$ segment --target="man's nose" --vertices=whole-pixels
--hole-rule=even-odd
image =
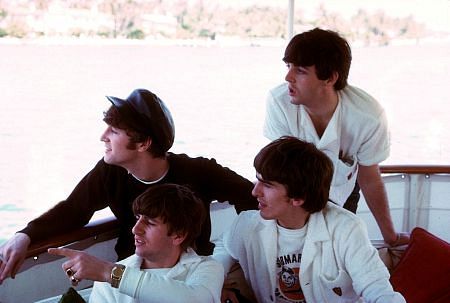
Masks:
[[[293,82],[293,76],[292,78],[291,68],[288,68],[288,69],[285,76],[285,80],[288,82]]]
[[[256,197],[258,196],[260,187],[260,182],[258,181],[257,180],[254,184],[254,186],[252,190],[252,195]]]
[[[100,141],[104,142],[108,141],[107,135],[110,130],[111,126],[108,126],[102,134],[100,138]]]
[[[135,224],[132,229],[132,233],[135,234],[141,235],[142,234],[142,230],[140,220],[139,218],[138,220]]]

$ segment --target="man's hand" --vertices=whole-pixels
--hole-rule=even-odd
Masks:
[[[402,233],[396,233],[396,238],[391,241],[390,241],[386,243],[392,247],[400,246],[409,244],[410,239],[410,235],[407,233],[400,232]]]
[[[27,234],[21,233],[16,233],[13,237],[0,247],[0,286],[6,278],[10,277],[14,279],[18,271],[22,265],[25,259],[28,248],[30,244],[31,240]]]
[[[110,275],[113,267],[114,267],[114,263],[109,262],[99,259],[84,252],[65,248],[49,248],[48,251],[49,254],[64,256],[68,258],[69,260],[63,263],[62,267],[68,276],[70,280],[76,284],[83,279],[110,283],[111,279]]]
[[[358,182],[366,200],[367,204],[375,219],[379,227],[385,242],[392,247],[397,246],[404,245],[409,243],[409,235],[406,233],[396,233],[390,213],[389,205],[385,188],[378,165],[366,166],[359,165]]]

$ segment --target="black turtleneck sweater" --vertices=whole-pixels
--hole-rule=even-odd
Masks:
[[[118,166],[106,164],[102,159],[97,164],[79,183],[67,199],[60,202],[44,214],[32,221],[21,231],[30,237],[32,243],[81,228],[88,223],[95,211],[109,207],[117,218],[120,224],[120,232],[115,249],[120,260],[134,253],[134,239],[131,230],[136,221],[132,209],[132,203],[136,197],[155,184],[172,183],[189,186],[202,200],[209,211],[209,204],[214,201],[223,202],[227,201],[235,207],[237,212],[257,208],[258,203],[251,193],[253,186],[251,182],[229,169],[219,165],[214,159],[199,158],[191,158],[184,154],[178,154],[168,153],[168,160],[170,165],[169,170],[165,177],[157,183],[151,184],[145,184],[136,179],[123,168]],[[208,210],[208,215],[201,234],[196,242],[197,252],[202,255],[211,255],[214,247],[210,241],[211,223]]]

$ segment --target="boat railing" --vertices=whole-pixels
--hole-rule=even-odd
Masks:
[[[87,247],[99,241],[103,241],[115,238],[117,237],[119,229],[119,224],[117,220],[114,216],[103,218],[93,221],[92,221],[82,228],[63,235],[56,236],[52,238],[31,245],[27,253],[27,258],[33,257],[34,258],[47,251],[48,248],[55,247],[59,247],[84,240],[90,240],[84,242],[82,246]]]
[[[118,222],[114,216],[108,218],[104,218],[91,222],[82,228],[72,232],[36,243],[30,246],[25,261],[15,279],[6,279],[0,287],[0,303],[25,302],[23,303],[31,302],[60,295],[70,287],[70,283],[61,267],[63,262],[67,259],[48,254],[47,249],[51,247],[59,247],[64,246],[68,248],[85,251],[102,259],[110,261],[117,261],[117,256],[114,247],[118,233]],[[81,281],[76,290],[92,287],[92,281]],[[58,300],[51,300],[47,302],[58,302]]]
[[[398,198],[398,194],[392,191],[390,184],[394,184],[398,186],[400,182],[405,185],[396,189],[397,193],[399,189],[403,190],[403,194],[404,210],[408,212],[413,211],[414,205],[424,208],[423,202],[427,202],[425,208],[439,210],[438,205],[431,204],[431,195],[434,194],[432,185],[437,186],[443,182],[445,187],[449,187],[447,191],[443,187],[441,193],[445,193],[447,198],[450,197],[450,189],[449,185],[450,179],[450,166],[440,165],[429,166],[421,165],[381,165],[380,170],[386,185],[390,202],[394,198]],[[83,228],[64,235],[55,237],[35,244],[30,247],[27,256],[32,257],[36,256],[44,252],[50,247],[57,247],[65,245],[85,239],[92,238],[92,240],[86,244],[93,243],[99,240],[99,236],[106,233],[111,237],[117,236],[118,228],[118,223],[115,217],[110,217],[91,222]],[[402,230],[410,230],[414,227],[409,224],[414,222],[412,214],[408,213],[407,219],[404,226],[402,226]],[[449,211],[450,202],[445,202],[445,206],[444,210]],[[391,207],[394,210],[399,210],[397,203]],[[366,209],[360,211],[360,213],[365,213]],[[361,199],[364,200],[363,195]]]
[[[396,230],[407,232],[411,232],[414,227],[422,227],[443,239],[450,242],[450,206],[450,166],[446,165],[384,165],[380,167],[389,201],[390,211]],[[357,214],[364,219],[368,227],[369,237],[374,240],[382,239],[378,226],[369,209],[362,194]]]
[[[380,165],[380,170],[382,174],[409,174],[420,175],[418,174],[427,175],[446,174],[450,174],[450,165]]]

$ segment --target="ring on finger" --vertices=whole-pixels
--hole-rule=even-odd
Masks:
[[[80,281],[81,280],[76,279],[74,275],[73,274],[70,278],[71,282],[73,286],[77,286]]]
[[[70,277],[74,275],[74,271],[70,268],[66,270],[66,274]]]

